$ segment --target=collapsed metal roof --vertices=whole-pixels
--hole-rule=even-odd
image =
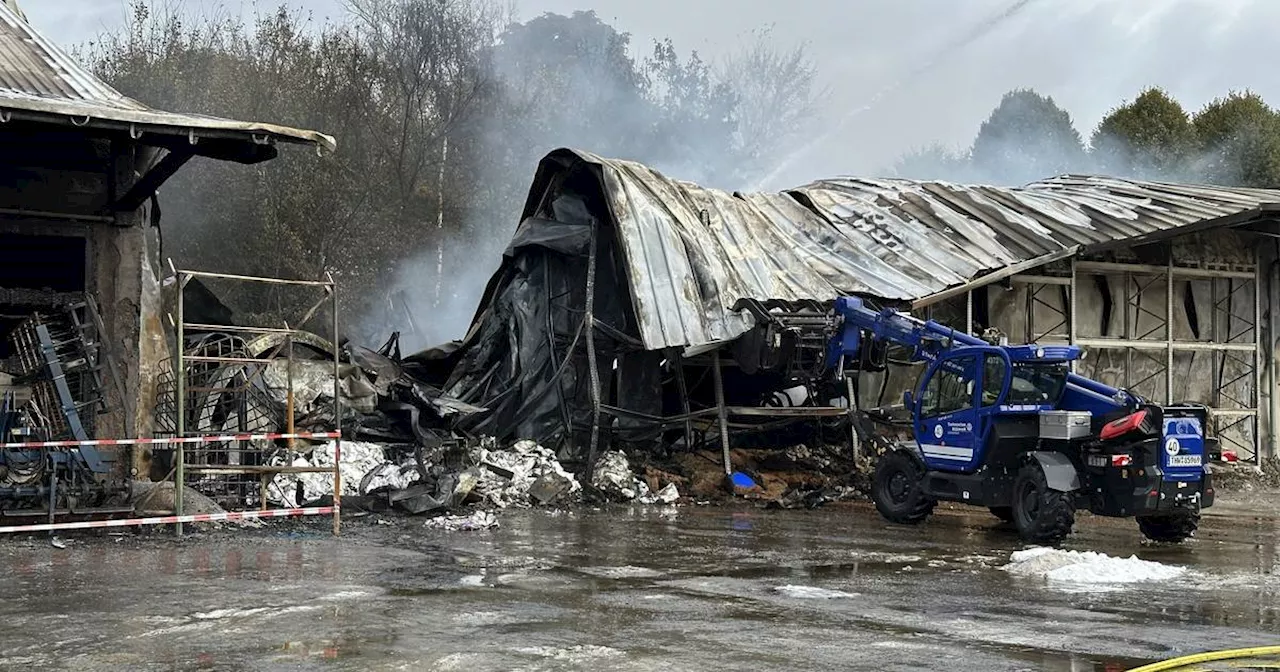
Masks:
[[[740,299],[827,300],[850,293],[921,305],[958,291],[1083,251],[1150,241],[1203,228],[1244,223],[1280,209],[1280,191],[1150,182],[1094,176],[1066,175],[1016,188],[962,185],[938,181],[844,178],[824,180],[780,193],[731,193],[671,179],[645,165],[564,149],[549,154],[540,165],[524,215],[533,216],[543,195],[584,164],[596,174],[620,246],[640,335],[646,349],[702,345],[734,339],[751,327],[751,317],[730,309]]]
[[[329,150],[337,148],[334,138],[318,132],[259,122],[246,122],[195,114],[173,113],[153,109],[121,94],[75,62],[70,56],[35,30],[10,3],[0,3],[0,123],[16,117],[45,122],[69,123],[77,126],[129,131],[135,138],[144,133],[185,136],[193,143],[198,143],[200,137],[216,137],[263,145],[276,141],[310,144]]]

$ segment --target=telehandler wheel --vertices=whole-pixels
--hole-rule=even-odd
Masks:
[[[1010,523],[1014,521],[1013,507],[1005,506],[998,507],[989,507],[990,513],[1005,523]]]
[[[1177,543],[1193,536],[1198,527],[1201,516],[1197,513],[1180,513],[1176,514],[1164,514],[1140,516],[1136,518],[1141,534],[1152,541]]]
[[[922,468],[910,455],[900,451],[892,451],[880,457],[874,476],[873,489],[873,499],[880,514],[889,521],[904,524],[917,524],[924,521],[932,512],[936,502],[924,494],[921,489]]]
[[[1023,539],[1035,543],[1057,543],[1070,533],[1074,523],[1074,505],[1072,493],[1051,490],[1048,486],[1046,477],[1039,463],[1025,464],[1019,471],[1014,483],[1013,521]]]

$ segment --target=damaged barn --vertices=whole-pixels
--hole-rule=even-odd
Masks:
[[[0,195],[0,444],[144,438],[152,434],[155,383],[166,348],[161,319],[157,188],[195,156],[252,164],[275,158],[277,141],[333,148],[333,139],[311,131],[155,110],[126,97],[99,80],[29,25],[14,2],[0,3]],[[9,448],[0,453],[0,515],[102,514],[129,510],[130,482],[148,471],[151,452],[119,446]]]
[[[407,358],[421,378],[457,400],[486,409],[450,422],[460,433],[539,441],[571,464],[591,464],[613,446],[651,457],[712,449],[727,474],[751,458],[728,449],[859,444],[893,435],[893,404],[914,382],[915,372],[884,350],[830,372],[821,367],[833,298],[861,296],[879,305],[914,310],[967,332],[997,331],[1019,341],[1080,344],[1093,354],[1083,365],[1094,378],[1164,401],[1193,401],[1211,406],[1218,433],[1250,463],[1274,455],[1274,372],[1261,315],[1274,315],[1275,281],[1261,270],[1275,260],[1271,242],[1280,192],[1066,175],[1016,189],[901,180],[836,179],[780,193],[732,194],[666,178],[643,165],[560,149],[541,161],[521,222],[463,340]]]

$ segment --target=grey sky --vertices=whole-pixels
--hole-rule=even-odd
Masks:
[[[1273,0],[1035,0],[967,46],[937,59],[938,51],[1017,3],[1005,0],[519,0],[520,16],[590,8],[620,29],[632,33],[636,51],[643,53],[654,37],[670,36],[681,49],[695,48],[712,59],[741,44],[753,30],[768,27],[782,45],[806,41],[831,92],[823,107],[824,130],[788,161],[769,186],[777,187],[834,174],[879,172],[905,150],[937,142],[958,146],[967,144],[1002,93],[1012,88],[1030,87],[1052,96],[1071,112],[1085,138],[1106,111],[1148,85],[1162,85],[1192,109],[1229,90],[1249,88],[1280,104],[1280,83],[1271,70],[1280,57],[1280,44],[1268,36],[1270,26],[1280,25],[1280,3]],[[121,0],[18,0],[34,24],[62,45],[82,41],[123,22],[124,6]],[[276,2],[183,0],[182,6],[250,11]],[[312,10],[318,18],[342,16],[342,0],[293,0],[291,4]]]

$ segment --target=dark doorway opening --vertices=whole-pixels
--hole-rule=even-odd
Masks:
[[[80,236],[58,235],[34,235],[0,231],[0,370],[6,369],[6,361],[13,357],[10,333],[35,313],[49,314],[63,310],[68,306],[82,301],[87,288],[86,239]]]

